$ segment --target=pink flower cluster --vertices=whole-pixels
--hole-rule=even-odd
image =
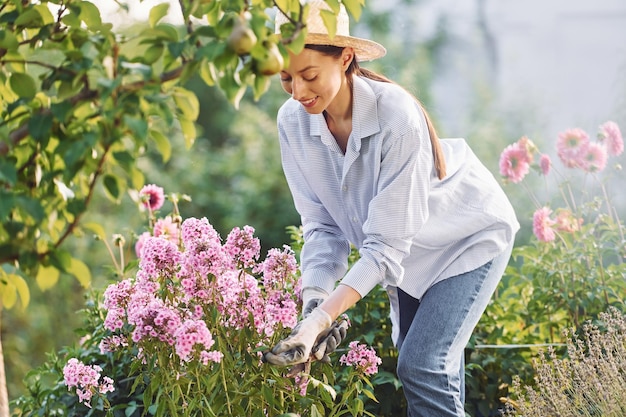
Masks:
[[[107,312],[104,327],[112,333],[101,345],[101,351],[110,351],[133,342],[144,355],[156,346],[172,349],[182,363],[197,360],[206,366],[211,362],[220,362],[223,356],[222,352],[211,350],[216,342],[210,329],[224,329],[226,333],[246,328],[254,328],[260,337],[269,337],[281,328],[292,328],[297,324],[298,311],[294,291],[297,265],[293,251],[287,247],[282,250],[270,250],[266,259],[259,263],[260,244],[252,227],[234,228],[223,245],[219,235],[207,219],[188,218],[180,224],[180,230],[174,230],[175,222],[166,222],[168,232],[158,236],[146,236],[142,242],[139,270],[134,278],[109,285],[104,294],[104,306]],[[176,236],[177,245],[169,236]]]
[[[249,268],[254,266],[260,255],[260,240],[254,236],[255,229],[250,226],[244,226],[243,230],[238,227],[233,228],[228,235],[224,248],[228,256],[245,268]]]
[[[561,209],[557,210],[556,218],[550,217],[553,213],[551,209],[545,206],[536,210],[533,215],[533,232],[539,241],[546,242],[552,242],[556,237],[556,233],[559,232],[571,233],[579,230],[583,222],[583,218],[577,218],[569,209]]]
[[[619,127],[615,122],[607,121],[599,127],[598,142],[592,142],[588,134],[580,128],[572,128],[559,133],[556,145],[557,156],[567,168],[578,168],[590,173],[599,172],[605,169],[608,157],[620,155],[624,149],[624,142]],[[500,174],[506,179],[514,183],[520,183],[528,173],[534,162],[534,156],[537,151],[536,146],[526,137],[522,137],[520,140],[506,147],[500,155],[499,166]],[[539,167],[544,176],[549,174],[552,164],[550,158],[547,154],[541,154],[539,158]]]
[[[114,391],[113,380],[107,376],[101,378],[102,367],[95,365],[87,365],[75,358],[71,358],[64,367],[63,372],[65,385],[70,389],[75,387],[80,402],[91,408],[91,400],[94,394],[104,394]]]
[[[368,345],[361,344],[356,341],[352,341],[349,345],[349,349],[348,353],[341,356],[340,363],[349,366],[354,366],[359,371],[363,372],[364,375],[375,375],[378,371],[378,367],[382,362],[381,358],[378,357],[374,349],[367,346]]]

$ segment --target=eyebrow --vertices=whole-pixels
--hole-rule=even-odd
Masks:
[[[300,74],[301,74],[307,71],[312,69],[316,69],[320,67],[316,65],[310,65],[306,67],[298,71],[296,71]],[[284,70],[282,71],[280,71],[289,75],[289,73]]]

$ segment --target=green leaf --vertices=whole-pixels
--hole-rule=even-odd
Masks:
[[[44,144],[44,147],[48,142],[53,122],[53,115],[49,113],[39,113],[34,115],[29,119],[28,124],[29,133],[36,141]]]
[[[67,250],[57,249],[51,252],[49,256],[50,264],[57,268],[58,270],[66,272],[70,266],[72,258],[70,254]]]
[[[4,279],[0,280],[0,289],[2,293],[3,306],[9,309],[12,308],[17,300],[17,296],[19,295],[23,310],[27,307],[30,301],[30,294],[28,285],[21,275],[13,274],[3,274]]]
[[[20,13],[14,23],[15,26],[20,27],[34,28],[43,25],[43,21],[42,17],[39,12],[38,9],[33,7],[24,11],[23,13]]]
[[[364,5],[364,0],[342,0],[342,1],[346,8],[349,14],[357,21],[360,19],[361,14],[362,10],[362,6]]]
[[[333,39],[336,34],[337,26],[337,18],[334,12],[327,10],[320,10],[320,16],[322,19],[326,28],[327,28],[330,39]]]
[[[90,270],[85,263],[75,258],[72,258],[67,272],[75,276],[83,288],[89,288],[92,278]]]
[[[172,95],[176,105],[182,114],[184,118],[191,121],[195,121],[198,117],[199,113],[199,101],[196,95],[192,92],[188,90],[181,87],[174,87]]]
[[[166,16],[169,10],[170,3],[165,2],[155,6],[150,10],[149,17],[149,24],[151,28],[154,28],[161,19]]]
[[[142,61],[147,64],[153,64],[161,58],[163,54],[164,48],[163,44],[159,43],[160,44],[154,44],[148,47],[145,51],[142,56]]]
[[[141,118],[134,117],[127,115],[123,115],[123,121],[129,129],[135,138],[136,142],[143,142],[147,137],[148,130],[148,126],[147,121]]]
[[[169,24],[157,24],[154,28],[150,28],[146,29],[141,32],[141,37],[146,39],[150,42],[154,42],[155,39],[160,40],[171,42],[179,42],[179,36],[178,32],[175,27]]]
[[[113,175],[108,174],[104,176],[103,182],[106,190],[108,194],[113,200],[118,201],[120,197],[121,193],[119,181],[117,177]]]
[[[15,35],[11,32],[3,30],[0,30],[0,49],[11,50],[17,50],[19,43]]]
[[[93,222],[89,222],[84,224],[83,225],[84,228],[93,232],[96,236],[102,240],[106,240],[106,233],[103,226],[98,223]]]
[[[36,281],[39,288],[43,291],[45,291],[55,286],[58,281],[60,274],[60,272],[58,268],[54,266],[45,266],[41,265],[38,270],[36,277]]]
[[[0,183],[4,183],[9,185],[14,186],[17,181],[17,168],[15,165],[15,161],[4,159],[0,160]],[[0,217],[4,218],[6,216],[2,215],[2,210],[0,210]],[[2,196],[0,199],[4,199],[6,197]]]
[[[196,131],[195,122],[180,118],[179,122],[185,141],[187,149],[191,148],[191,147],[195,141],[196,137]]]
[[[99,28],[102,24],[100,12],[98,8],[92,3],[88,1],[82,1],[80,4],[80,12],[79,17],[88,27],[93,28]]]
[[[339,0],[325,0],[328,5],[335,14],[338,15],[340,11],[340,5]]]
[[[11,75],[9,82],[12,90],[19,96],[28,100],[31,100],[36,95],[37,91],[36,83],[33,78],[29,75],[25,73],[16,72]]]
[[[158,151],[161,155],[163,159],[163,162],[167,162],[171,156],[171,144],[168,138],[159,130],[151,129],[149,135],[155,143],[156,147]]]

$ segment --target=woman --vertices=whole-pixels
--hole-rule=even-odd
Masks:
[[[321,1],[309,1],[308,34],[304,51],[291,56],[280,76],[283,89],[292,96],[281,108],[277,116],[283,167],[296,207],[302,219],[305,242],[301,254],[303,289],[303,318],[290,335],[263,356],[267,362],[279,365],[292,365],[308,361],[317,338],[339,316],[379,284],[386,288],[390,299],[394,342],[399,350],[398,369],[411,416],[463,416],[464,381],[463,352],[473,330],[490,299],[508,262],[518,224],[512,207],[497,182],[462,139],[439,140],[424,110],[414,97],[384,77],[360,67],[357,61],[381,58],[386,50],[375,42],[349,36],[347,15],[343,9],[338,17],[336,37],[329,38],[319,12],[328,6]],[[359,249],[360,259],[348,270],[350,243]],[[279,13],[276,24],[278,29],[287,19]]]

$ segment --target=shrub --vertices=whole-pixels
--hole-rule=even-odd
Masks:
[[[515,373],[525,384],[532,384],[532,358],[537,346],[552,345],[559,353],[564,351],[566,341],[561,334],[561,329],[574,327],[579,330],[585,321],[595,319],[611,306],[624,306],[626,291],[626,252],[623,223],[620,219],[609,189],[610,180],[621,173],[621,165],[616,162],[610,170],[610,159],[623,153],[623,140],[618,126],[611,121],[601,125],[595,142],[583,129],[568,129],[560,133],[556,143],[556,152],[561,169],[527,137],[523,137],[503,150],[500,160],[500,171],[506,183],[520,185],[526,189],[530,200],[528,206],[520,205],[519,209],[530,208],[533,220],[533,237],[528,244],[516,245],[509,266],[492,302],[481,319],[472,341],[473,345],[496,345],[499,349],[473,348],[469,359],[468,400],[475,408],[473,414],[480,416],[495,415],[502,406],[499,398],[507,396]],[[528,177],[534,172],[545,182],[546,190],[542,192],[528,186]]]
[[[163,189],[152,184],[138,192],[138,201],[148,213],[150,231],[140,234],[134,245],[139,260],[124,264],[125,238],[114,235],[114,245],[108,249],[112,255],[119,249],[119,256],[112,256],[116,272],[121,278],[107,287],[104,293],[92,292],[85,310],[86,320],[79,345],[50,356],[48,363],[28,375],[26,380],[30,394],[15,400],[15,415],[78,416],[250,416],[309,415],[314,416],[373,415],[364,409],[366,402],[375,398],[371,381],[379,359],[372,350],[365,359],[361,354],[365,346],[351,343],[346,358],[352,358],[350,352],[371,364],[342,359],[347,366],[343,372],[336,373],[333,366],[318,362],[308,363],[293,377],[287,369],[262,364],[261,353],[277,343],[296,324],[300,310],[298,267],[294,252],[288,247],[270,249],[265,259],[260,261],[260,243],[251,226],[233,228],[224,243],[207,219],[188,218],[183,220],[178,213],[178,196],[169,196],[175,209],[169,216],[155,218],[164,203]]]
[[[523,386],[519,377],[514,378],[512,390],[512,398],[507,401],[507,410],[504,417],[528,417],[543,416],[620,417],[626,415],[626,337],[626,314],[622,314],[615,308],[610,308],[608,312],[600,314],[600,326],[587,322],[583,327],[582,335],[578,337],[573,328],[564,332],[564,337],[568,338],[567,349],[568,355],[564,358],[559,358],[553,349],[543,352],[533,362],[535,373],[535,387]]]

